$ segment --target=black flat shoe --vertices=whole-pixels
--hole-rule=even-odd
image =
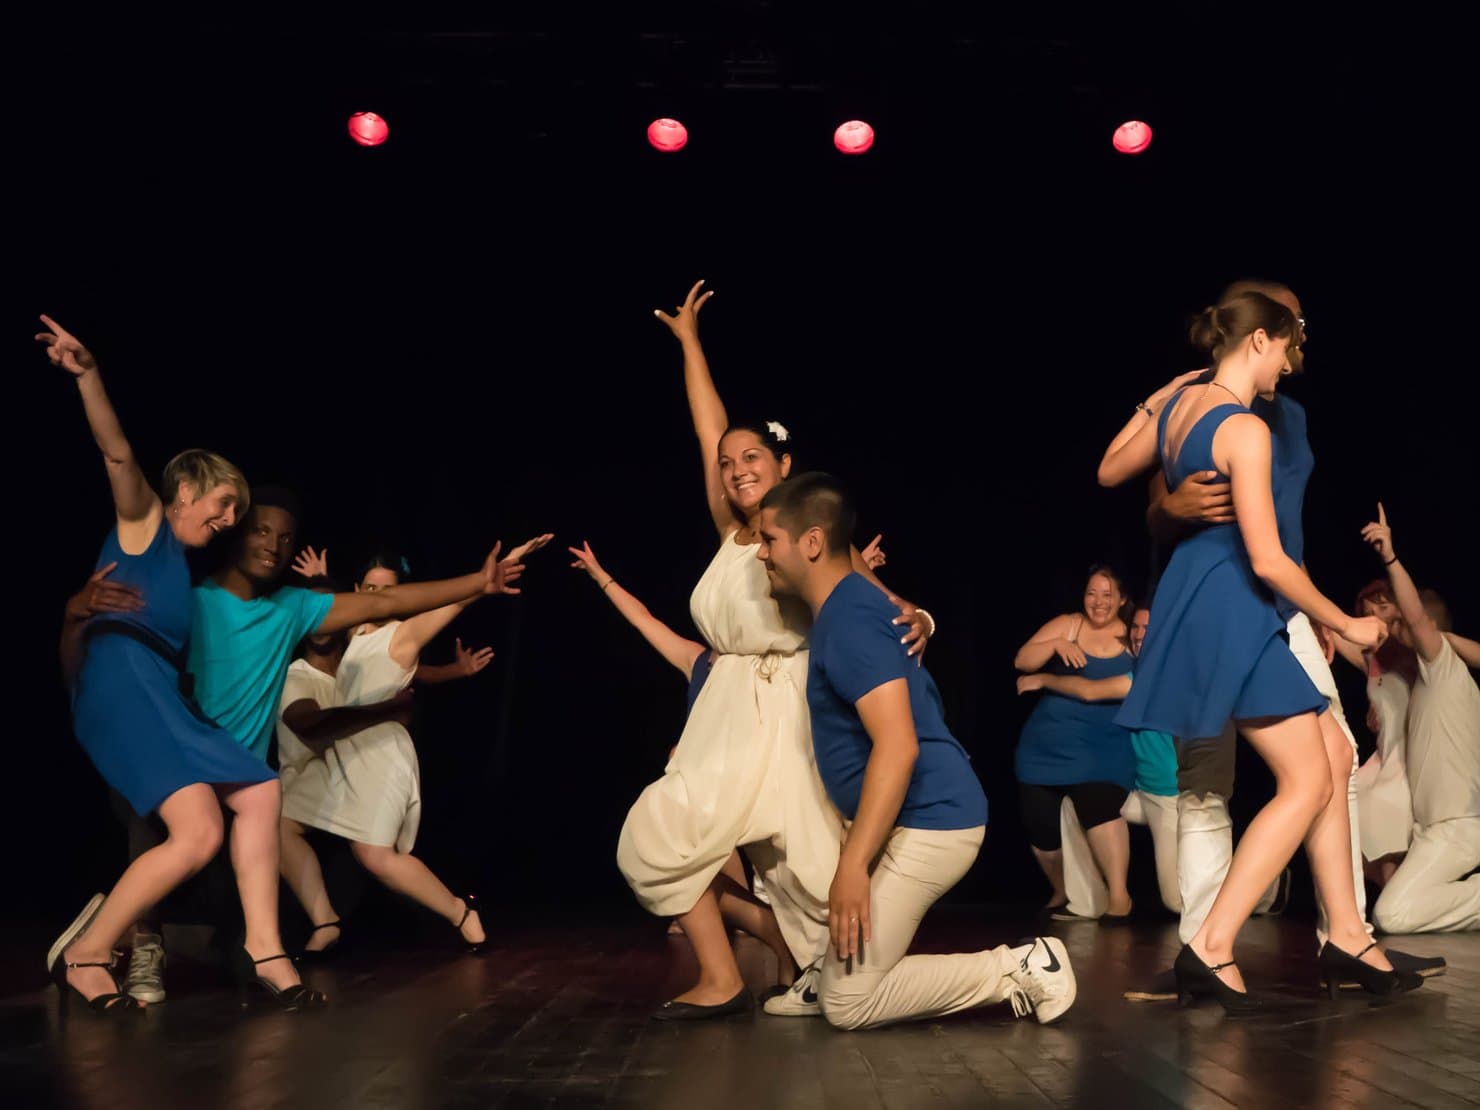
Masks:
[[[734,997],[721,1004],[705,1006],[675,1001],[669,1001],[651,1015],[653,1020],[669,1022],[695,1021],[754,1014],[754,1001],[747,988],[743,987]]]
[[[129,995],[118,990],[118,984],[113,972],[119,954],[115,951],[107,963],[91,962],[68,962],[63,951],[52,964],[51,975],[59,991],[59,1009],[65,1013],[73,996],[81,1000],[88,1010],[94,1013],[114,1018],[142,1013],[144,1007]],[[67,969],[95,967],[107,970],[116,990],[99,994],[89,998],[67,980]]]
[[[1321,949],[1318,961],[1323,986],[1329,999],[1336,999],[1341,985],[1349,983],[1373,995],[1384,996],[1410,991],[1423,984],[1422,976],[1413,971],[1387,971],[1362,962],[1359,957],[1377,946],[1377,942],[1371,942],[1355,956],[1348,954],[1328,941]]]
[[[292,960],[285,952],[255,960],[243,946],[233,952],[233,968],[237,979],[241,1006],[245,1009],[256,998],[289,1012],[319,1008],[327,1005],[327,997],[321,992],[312,990],[301,983],[281,988],[256,973],[256,965],[277,960]]]
[[[1211,966],[1206,965],[1188,945],[1184,945],[1176,958],[1173,968],[1177,988],[1179,1008],[1187,1006],[1200,997],[1211,997],[1218,1001],[1228,1016],[1245,1016],[1259,1012],[1263,1007],[1261,1001],[1247,992],[1237,991],[1217,978],[1216,973],[1226,967],[1235,966],[1235,960]]]
[[[1099,925],[1109,927],[1125,926],[1131,924],[1132,920],[1132,913],[1120,914],[1114,914],[1107,912],[1101,915],[1098,919]]]
[[[308,937],[321,930],[333,927],[340,929],[340,934],[321,949],[311,949],[305,948],[296,958],[297,962],[308,964],[326,963],[338,955],[337,950],[343,935],[342,921],[336,920],[315,925],[310,930]]]

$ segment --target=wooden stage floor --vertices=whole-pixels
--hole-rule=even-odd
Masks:
[[[1447,956],[1450,970],[1413,994],[1383,1003],[1352,992],[1331,1003],[1317,994],[1310,927],[1289,919],[1258,919],[1247,930],[1239,955],[1249,981],[1279,994],[1280,1011],[1254,1019],[1229,1020],[1212,1004],[1181,1011],[1172,1003],[1128,1003],[1121,996],[1168,964],[1178,947],[1173,923],[1157,921],[1117,930],[1076,923],[1054,927],[1068,945],[1079,980],[1079,1001],[1060,1024],[1043,1028],[1003,1007],[872,1032],[840,1034],[818,1019],[752,1018],[678,1026],[647,1021],[651,1009],[683,985],[693,966],[685,941],[665,936],[660,923],[497,930],[494,950],[484,958],[363,947],[309,974],[333,999],[329,1011],[299,1015],[241,1011],[211,968],[187,965],[170,968],[171,1000],[129,1023],[105,1022],[75,1011],[61,1020],[52,987],[0,1000],[0,1089],[5,1107],[216,1108],[672,1108],[676,1110],[963,1107],[1456,1107],[1480,1105],[1480,934],[1405,938],[1396,945],[1414,953]],[[928,918],[918,950],[951,951],[1011,941],[1033,929],[996,913],[953,908]],[[748,978],[763,986],[767,957],[753,940],[737,940]]]

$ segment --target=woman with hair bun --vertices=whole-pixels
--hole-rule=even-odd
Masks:
[[[754,1005],[739,972],[712,885],[733,849],[742,845],[762,879],[780,930],[801,973],[790,991],[766,1002],[768,1013],[817,1015],[818,964],[829,939],[826,918],[829,892],[839,856],[841,824],[816,771],[806,694],[808,613],[803,605],[773,599],[764,567],[756,557],[761,499],[791,472],[793,444],[789,430],[775,419],[732,423],[713,382],[698,335],[697,316],[712,295],[699,281],[672,314],[654,313],[682,344],[686,394],[700,447],[708,508],[720,538],[719,548],[690,598],[693,620],[716,656],[664,775],[638,796],[618,838],[617,863],[641,904],[654,915],[678,918],[699,963],[699,982],[654,1013],[658,1020],[694,1020],[750,1012]],[[933,622],[925,611],[903,606],[913,652],[922,651]],[[883,588],[855,549],[854,567]]]
[[[1186,741],[1216,736],[1231,717],[1274,774],[1277,793],[1248,827],[1207,918],[1178,955],[1174,968],[1180,1001],[1211,994],[1231,1013],[1257,1009],[1233,960],[1234,941],[1245,920],[1303,840],[1327,915],[1329,938],[1319,957],[1321,976],[1331,991],[1350,980],[1379,995],[1413,987],[1422,981],[1414,974],[1398,975],[1369,937],[1356,907],[1345,791],[1351,763],[1350,745],[1335,726],[1325,727],[1329,705],[1290,650],[1274,598],[1279,595],[1359,648],[1377,646],[1386,636],[1386,626],[1372,618],[1351,618],[1319,592],[1281,545],[1272,486],[1270,428],[1249,410],[1255,396],[1270,393],[1298,356],[1300,323],[1292,309],[1258,290],[1243,290],[1204,311],[1191,330],[1194,344],[1211,352],[1214,374],[1204,385],[1173,383],[1143,405],[1109,445],[1098,470],[1101,485],[1116,485],[1160,460],[1168,488],[1175,489],[1189,473],[1208,470],[1230,485],[1234,522],[1209,525],[1180,539],[1157,589],[1136,680],[1116,720],[1130,729],[1158,729]]]

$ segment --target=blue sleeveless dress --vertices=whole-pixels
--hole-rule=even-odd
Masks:
[[[1236,523],[1207,526],[1180,541],[1155,590],[1147,635],[1137,663],[1135,683],[1115,719],[1125,728],[1158,730],[1184,740],[1219,736],[1229,719],[1282,718],[1325,709],[1329,701],[1321,695],[1289,649],[1274,593],[1256,576]],[[1182,390],[1164,407],[1158,421],[1158,448],[1169,490],[1195,471],[1216,471],[1211,446],[1218,427],[1231,416],[1251,411],[1235,403],[1217,405],[1199,418],[1188,431],[1175,460],[1167,457],[1166,428],[1168,417],[1185,394]]]
[[[74,733],[106,782],[121,793],[139,816],[152,812],[177,789],[196,783],[252,783],[274,779],[275,772],[222,729],[202,717],[179,691],[179,671],[145,644],[116,633],[89,636],[71,693]],[[177,653],[183,652],[191,627],[193,599],[185,551],[166,521],[162,523],[146,552],[132,556],[121,550],[115,528],[105,540],[96,566],[119,563],[109,579],[138,587],[145,607],[132,614],[108,614],[106,619],[136,625],[152,633]]]
[[[1115,783],[1128,791],[1133,788],[1137,771],[1131,733],[1115,722],[1119,702],[1087,702],[1051,691],[1043,692],[1024,726],[1016,752],[1015,769],[1018,782],[1032,785],[1059,786],[1093,782]],[[1096,680],[1130,674],[1136,662],[1128,651],[1109,659],[1086,654],[1085,668],[1070,668],[1055,656],[1044,670],[1049,673]]]

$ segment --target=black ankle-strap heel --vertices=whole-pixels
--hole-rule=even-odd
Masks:
[[[285,952],[255,960],[244,947],[238,947],[233,954],[233,965],[238,984],[240,1003],[243,1008],[251,1004],[254,997],[268,1001],[280,1009],[290,1012],[323,1007],[328,1001],[322,992],[310,989],[301,983],[280,988],[267,979],[257,974],[256,967],[261,964],[278,960],[292,960]],[[254,989],[265,993],[254,994]]]
[[[59,1009],[65,1013],[74,994],[93,1013],[117,1017],[125,1014],[140,1013],[145,1008],[131,996],[118,990],[117,980],[113,972],[120,955],[117,951],[112,952],[109,962],[68,962],[64,950],[52,964],[51,976],[59,991]],[[67,969],[94,967],[106,970],[115,989],[89,998],[67,980]]]
[[[455,927],[461,938],[461,929],[473,912],[479,912],[476,895],[469,894],[462,897],[465,907],[465,912]],[[463,938],[466,954],[480,955],[485,952],[487,941],[487,931],[485,926],[485,940],[480,942],[471,942]]]
[[[1354,983],[1367,993],[1379,996],[1385,996],[1414,989],[1422,984],[1422,977],[1414,972],[1401,972],[1384,970],[1363,962],[1360,957],[1377,946],[1377,941],[1371,942],[1354,957],[1328,941],[1321,949],[1318,958],[1322,984],[1329,999],[1337,999],[1341,983]]]
[[[343,924],[340,919],[313,925],[305,939],[305,943],[318,931],[332,927],[340,929],[340,934],[321,949],[309,949],[305,947],[296,958],[296,962],[311,964],[325,962],[333,958],[343,936]]]
[[[1262,1007],[1260,1001],[1249,993],[1235,990],[1217,978],[1217,971],[1237,965],[1232,960],[1212,966],[1206,965],[1188,945],[1184,945],[1177,957],[1173,969],[1177,986],[1179,1006],[1188,1006],[1198,997],[1212,997],[1221,1004],[1226,1014],[1237,1016],[1258,1012]]]

